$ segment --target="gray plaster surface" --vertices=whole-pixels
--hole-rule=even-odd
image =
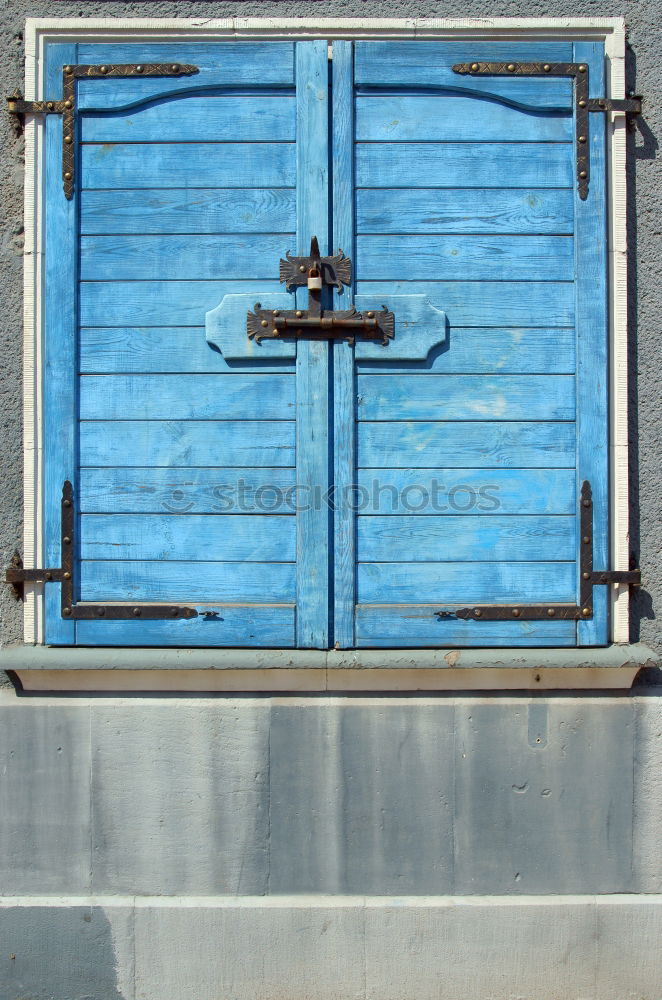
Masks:
[[[6,94],[23,85],[23,29],[26,16],[147,16],[151,17],[308,16],[317,11],[323,16],[462,17],[473,16],[625,16],[629,31],[628,88],[645,94],[645,114],[629,140],[630,352],[630,429],[632,464],[632,545],[643,570],[643,586],[633,602],[632,640],[642,639],[662,651],[662,635],[655,613],[662,591],[660,496],[662,492],[662,417],[658,319],[662,309],[660,217],[662,183],[658,148],[661,119],[662,74],[659,53],[659,26],[662,15],[662,0],[585,0],[580,9],[573,0],[376,0],[368,5],[360,0],[327,0],[323,3],[297,0],[290,2],[145,2],[59,2],[55,11],[49,0],[7,0],[0,16],[0,40],[4,57],[0,69],[0,82]],[[0,510],[0,550],[6,563],[21,539],[21,481],[22,471],[20,367],[22,310],[22,144],[6,115],[1,117],[0,166],[2,173],[0,269],[0,336],[5,375],[0,384]],[[3,643],[21,641],[21,611],[6,588],[2,588]],[[646,683],[662,683],[660,670],[649,671]]]

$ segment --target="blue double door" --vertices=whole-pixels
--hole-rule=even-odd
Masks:
[[[606,595],[596,587],[591,620],[464,620],[453,609],[476,605],[579,601],[578,520],[580,483],[589,478],[593,489],[595,558],[606,559],[607,477],[604,137],[601,115],[590,123],[591,181],[587,199],[578,195],[572,79],[457,75],[454,64],[475,60],[585,62],[601,94],[603,51],[591,43],[302,42],[52,46],[48,59],[53,81],[64,64],[192,63],[199,71],[190,77],[79,80],[77,184],[73,200],[64,206],[57,167],[60,121],[47,122],[54,160],[47,186],[51,262],[71,253],[79,291],[70,315],[48,301],[46,353],[54,377],[70,357],[76,376],[46,393],[46,475],[56,499],[47,499],[47,546],[58,559],[56,482],[73,481],[77,515],[77,598],[78,602],[168,602],[196,608],[193,619],[64,621],[52,596],[47,624],[48,641],[100,645],[375,647],[576,645],[606,642]],[[306,309],[308,288],[287,292],[279,282],[279,263],[286,253],[307,254],[314,235],[324,256],[342,249],[352,260],[352,284],[328,293],[328,309],[391,310],[396,332],[387,345],[368,338],[285,336],[257,342],[246,335],[246,315],[257,303],[269,310]],[[61,433],[63,415],[73,430]]]

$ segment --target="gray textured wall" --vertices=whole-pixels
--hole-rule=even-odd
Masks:
[[[661,249],[661,216],[662,180],[657,137],[660,133],[662,80],[659,25],[662,20],[662,0],[585,0],[579,7],[575,0],[399,0],[374,0],[370,3],[345,0],[274,2],[154,2],[132,3],[110,2],[24,2],[7,0],[0,15],[3,58],[0,80],[4,95],[23,85],[23,33],[25,16],[253,16],[257,15],[308,16],[318,11],[321,16],[597,16],[624,15],[628,23],[628,88],[645,95],[645,113],[629,143],[630,315],[631,343],[630,363],[631,521],[632,547],[639,557],[644,585],[633,603],[632,642],[640,639],[662,650],[662,632],[654,613],[662,598],[660,491],[662,476],[662,387],[659,358],[659,318],[662,314]],[[2,189],[0,215],[3,225],[0,294],[2,353],[6,373],[1,381],[0,486],[0,548],[4,566],[21,540],[21,488],[22,466],[21,421],[22,141],[15,137],[8,115],[2,115],[0,150]],[[2,643],[21,641],[21,614],[9,588],[2,587]],[[648,671],[647,683],[662,683],[662,672]]]

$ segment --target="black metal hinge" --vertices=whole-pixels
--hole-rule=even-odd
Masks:
[[[61,582],[61,614],[63,618],[72,620],[179,619],[189,619],[199,616],[194,607],[169,605],[164,603],[152,604],[145,603],[128,605],[110,603],[104,604],[82,602],[75,603],[75,516],[73,487],[69,481],[65,481],[61,500],[61,567],[52,569],[24,569],[18,552],[14,555],[11,566],[6,570],[5,580],[14,587],[17,596],[23,597],[23,583]]]
[[[642,98],[636,97],[625,100],[614,100],[606,98],[589,98],[589,66],[584,63],[566,63],[512,62],[506,63],[474,62],[455,64],[452,68],[457,74],[477,76],[520,76],[563,77],[572,79],[574,92],[576,173],[579,197],[583,200],[587,198],[590,175],[589,140],[589,112],[623,111],[629,116],[641,113]]]
[[[593,510],[592,491],[589,481],[584,481],[581,488],[579,525],[580,537],[579,568],[580,572],[579,591],[580,597],[579,604],[568,604],[550,603],[546,604],[480,605],[470,608],[442,610],[434,613],[441,618],[494,621],[505,620],[590,620],[593,616],[593,585],[619,584],[640,585],[641,577],[639,568],[627,571],[593,570]]]
[[[64,193],[68,200],[73,197],[75,174],[75,155],[77,118],[76,95],[76,80],[83,78],[94,79],[117,77],[176,77],[190,75],[200,72],[197,66],[184,64],[145,64],[64,65],[63,70],[63,99],[51,101],[25,101],[18,91],[7,98],[9,114],[20,116],[31,114],[61,114],[63,118],[63,138],[62,171]]]

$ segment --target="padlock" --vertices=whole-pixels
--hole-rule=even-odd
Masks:
[[[308,273],[307,286],[309,290],[322,290],[322,276],[319,268],[314,266],[309,269]]]

